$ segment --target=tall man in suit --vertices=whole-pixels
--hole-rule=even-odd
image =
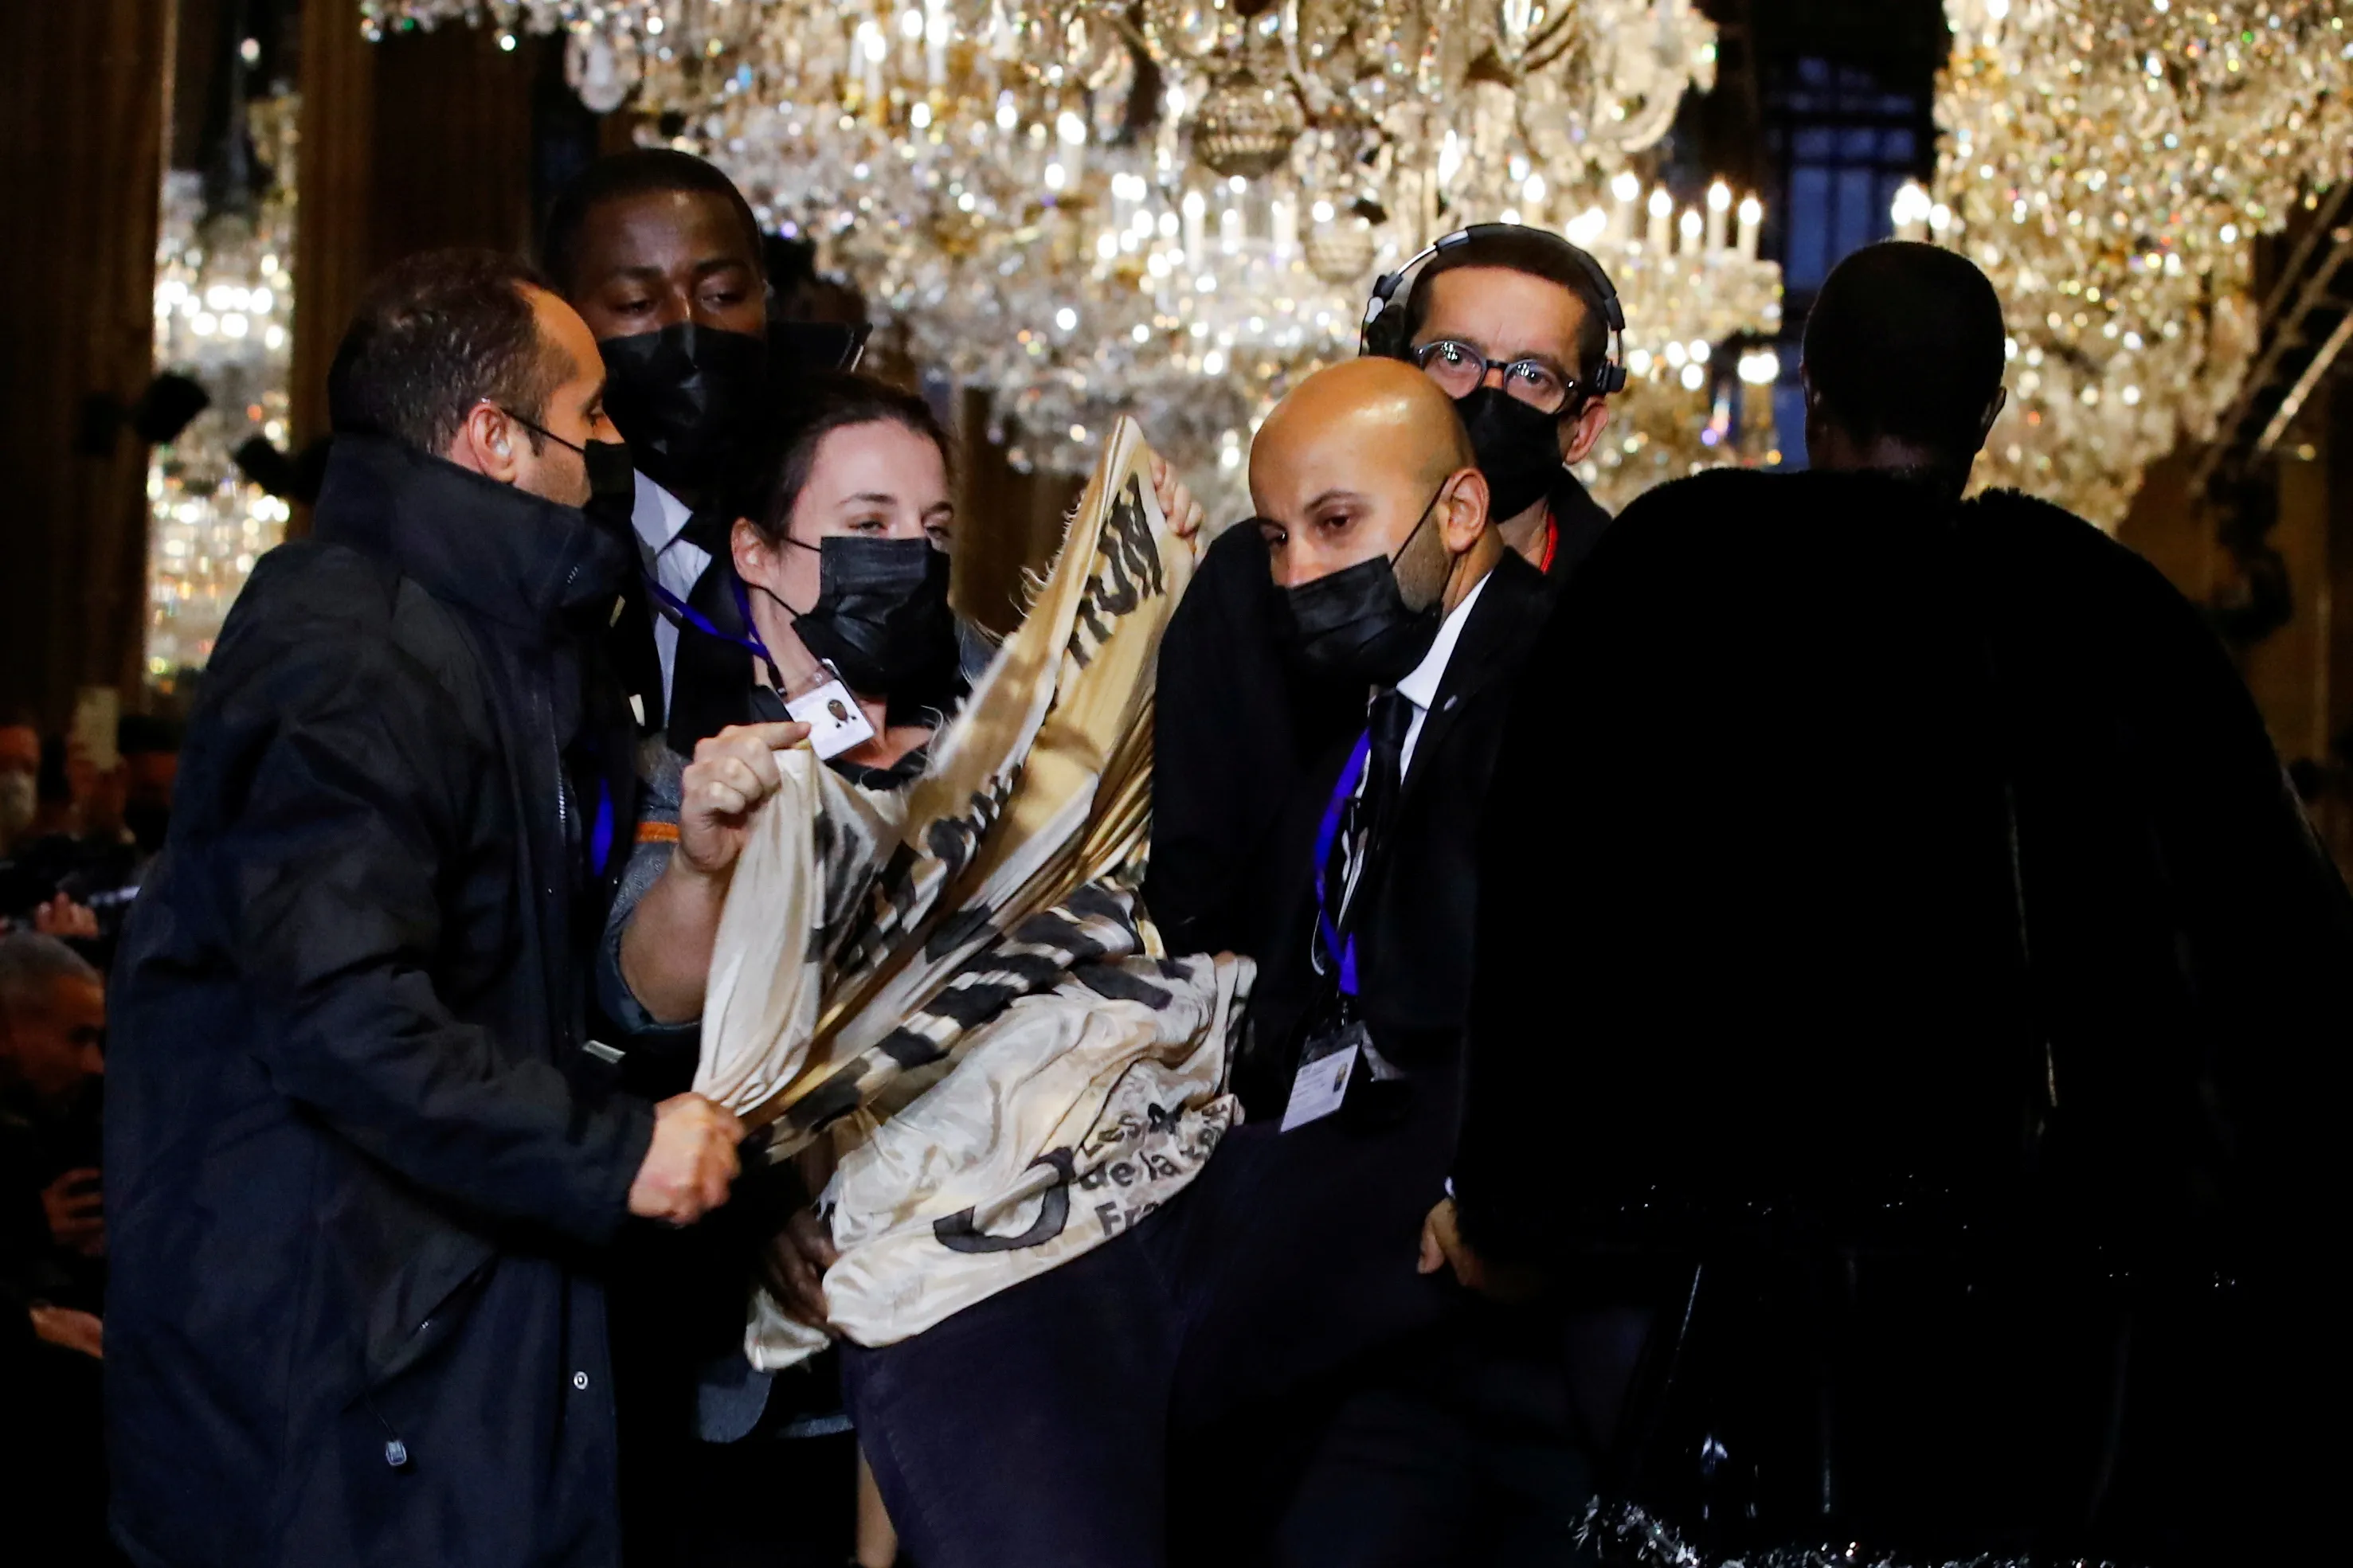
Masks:
[[[1486,487],[1443,394],[1409,366],[1366,359],[1311,377],[1271,416],[1253,447],[1252,490],[1302,652],[1355,688],[1358,725],[1293,791],[1259,896],[1282,914],[1219,942],[1261,960],[1253,1005],[1262,1090],[1193,1184],[1129,1232],[906,1340],[851,1355],[860,1433],[911,1554],[930,1568],[987,1568],[1008,1563],[1164,1563],[1171,1532],[1219,1563],[1250,1559],[1236,1494],[1263,1456],[1227,1449],[1170,1487],[1169,1444],[1211,1426],[1246,1430],[1300,1382],[1330,1375],[1440,1317],[1453,1287],[1412,1271],[1417,1229],[1448,1168],[1456,1116],[1454,1038],[1470,976],[1458,932],[1470,907],[1460,887],[1472,837],[1460,802],[1476,788],[1501,716],[1495,704],[1542,584],[1488,525]],[[1303,1039],[1341,1033],[1354,1021],[1368,1034],[1323,1059],[1324,1098],[1291,1107],[1288,1083]],[[1317,945],[1317,881],[1324,883],[1337,945]],[[1162,777],[1188,759],[1163,754]]]
[[[1440,435],[1453,425],[1446,396],[1432,382],[1393,360],[1360,359],[1314,376],[1270,416],[1252,449],[1251,484],[1273,597],[1271,616],[1257,626],[1194,625],[1225,606],[1188,598],[1177,612],[1170,640],[1205,634],[1250,643],[1353,710],[1352,723],[1314,743],[1285,786],[1271,829],[1241,894],[1213,910],[1194,909],[1157,884],[1147,901],[1155,918],[1188,931],[1187,944],[1247,952],[1260,961],[1245,1088],[1254,1115],[1282,1115],[1303,1030],[1328,1023],[1337,996],[1367,1025],[1384,1056],[1416,1059],[1450,1049],[1468,988],[1470,804],[1482,794],[1497,725],[1492,698],[1538,625],[1543,580],[1490,522],[1484,474],[1445,467],[1464,454]],[[1199,759],[1165,750],[1155,782],[1174,785]],[[1188,693],[1214,706],[1221,692]]]
[[[1237,620],[1229,599],[1188,595],[1171,624],[1170,646],[1216,646],[1282,671],[1352,721],[1309,735],[1267,737],[1240,726],[1213,754],[1168,743],[1168,701],[1212,710],[1248,693],[1215,685],[1165,694],[1155,799],[1187,791],[1237,755],[1262,765],[1256,784],[1273,797],[1262,837],[1246,849],[1157,838],[1146,907],[1177,946],[1239,951],[1258,959],[1249,1044],[1235,1074],[1252,1122],[1238,1137],[1300,1138],[1272,1132],[1323,1051],[1353,1038],[1358,1056],[1325,1152],[1287,1149],[1278,1163],[1292,1202],[1364,1251],[1366,1305],[1324,1326],[1377,1364],[1410,1364],[1428,1376],[1406,1387],[1345,1365],[1277,1409],[1260,1403],[1225,1425],[1212,1445],[1246,1482],[1228,1504],[1282,1560],[1325,1563],[1438,1561],[1465,1531],[1476,1461],[1451,1389],[1478,1370],[1445,1295],[1409,1278],[1410,1240],[1390,1224],[1389,1206],[1437,1196],[1454,1138],[1458,1055],[1472,968],[1476,830],[1512,679],[1543,618],[1546,581],[1488,520],[1485,475],[1447,474],[1448,451],[1427,433],[1454,424],[1446,393],[1409,363],[1366,357],[1312,377],[1267,421],[1252,451],[1251,482],[1271,594],[1267,613]],[[1219,856],[1225,884],[1194,900],[1210,884],[1187,857]]]

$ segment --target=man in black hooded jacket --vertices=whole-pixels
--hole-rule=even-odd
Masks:
[[[2317,1494],[2294,1483],[2290,1430],[2262,1405],[2296,1386],[2331,1408],[2335,1336],[2300,1305],[2298,1268],[2327,1213],[2316,1067],[2353,968],[2353,903],[2303,817],[2248,694],[2196,613],[2151,567],[2078,518],[2010,491],[1959,500],[1967,468],[2001,405],[2005,331],[1992,286],[1956,253],[1893,242],[1859,251],[1827,279],[1807,329],[1808,450],[1818,473],[1711,473],[1662,487],[1628,508],[1538,639],[1495,765],[1495,788],[1530,808],[1486,815],[1466,1115],[1451,1200],[1432,1212],[1423,1261],[1482,1288],[1622,1306],[1621,1332],[1570,1347],[1573,1380],[1610,1469],[1604,1481],[1714,1551],[1849,1541],[1903,1560],[2056,1554],[2187,1563],[2280,1560],[2270,1541]]]
[[[583,674],[584,640],[609,616],[627,549],[581,509],[627,461],[601,409],[604,372],[586,325],[524,268],[492,255],[448,251],[404,261],[374,284],[339,353],[329,387],[337,435],[311,538],[274,551],[259,565],[225,626],[188,738],[166,849],[124,932],[115,986],[106,1161],[113,1283],[106,1328],[115,1534],[140,1564],[614,1564],[614,1425],[596,1250],[631,1214],[683,1225],[726,1199],[740,1127],[693,1095],[652,1105],[607,1090],[585,1046],[586,951],[599,927],[597,897],[629,831],[630,728],[617,694]]]

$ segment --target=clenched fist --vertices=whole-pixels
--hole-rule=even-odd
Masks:
[[[679,1226],[690,1225],[727,1202],[732,1183],[740,1169],[737,1149],[746,1131],[736,1116],[707,1099],[690,1092],[658,1103],[653,1138],[628,1195],[630,1214]]]
[[[728,872],[742,851],[751,812],[782,785],[774,752],[799,744],[808,734],[808,725],[797,722],[771,722],[730,727],[698,742],[693,760],[682,773],[678,856],[691,871],[710,879]]]

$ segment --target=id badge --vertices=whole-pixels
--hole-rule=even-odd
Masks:
[[[1279,1131],[1285,1132],[1332,1114],[1341,1108],[1358,1062],[1370,1049],[1370,1034],[1360,1020],[1306,1042]]]
[[[860,706],[839,679],[835,679],[785,703],[790,719],[810,725],[809,742],[819,760],[828,760],[873,738],[874,731]]]

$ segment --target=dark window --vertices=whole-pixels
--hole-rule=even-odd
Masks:
[[[1927,73],[1891,68],[1885,72],[1814,56],[1802,56],[1766,68],[1760,96],[1767,156],[1768,215],[1763,251],[1780,261],[1785,278],[1784,326],[1778,346],[1784,374],[1774,394],[1776,421],[1785,464],[1803,466],[1802,408],[1798,379],[1804,321],[1818,287],[1837,262],[1854,250],[1891,234],[1894,195],[1906,179],[1926,179],[1932,171],[1935,144]],[[1891,89],[1887,77],[1922,77],[1913,91]]]

